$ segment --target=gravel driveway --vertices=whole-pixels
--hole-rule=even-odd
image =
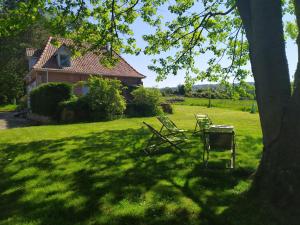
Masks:
[[[14,117],[15,112],[0,112],[0,130],[6,129],[19,127],[23,127],[29,125],[29,123],[26,119],[22,118]]]

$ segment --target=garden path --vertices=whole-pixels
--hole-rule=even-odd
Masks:
[[[15,112],[0,112],[0,130],[8,129],[10,128],[21,127],[25,126],[29,124],[28,120],[27,120],[23,118],[16,117],[14,116]]]

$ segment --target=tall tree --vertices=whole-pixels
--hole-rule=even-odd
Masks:
[[[43,25],[41,18],[30,26],[23,30],[17,30],[11,33],[7,36],[0,36],[0,104],[9,103],[13,102],[14,99],[18,100],[17,99],[24,95],[24,77],[28,71],[28,65],[25,54],[25,48],[30,47],[38,48],[48,39],[49,33]],[[0,19],[5,18],[9,11],[13,10],[18,8],[18,4],[25,2],[27,2],[26,1],[18,1],[3,1],[0,8],[1,10]]]
[[[180,69],[195,73],[198,79],[206,79],[213,80],[228,79],[231,75],[242,81],[249,73],[246,66],[250,59],[252,72],[254,78],[262,130],[264,147],[262,159],[254,180],[252,189],[258,198],[270,203],[288,215],[289,222],[283,224],[295,224],[299,218],[300,188],[300,121],[299,117],[300,109],[300,84],[299,79],[300,75],[299,62],[295,78],[295,89],[292,93],[286,56],[283,23],[283,13],[287,12],[286,5],[295,6],[290,12],[296,14],[298,29],[300,25],[300,0],[203,0],[199,1],[191,0],[180,0],[171,2],[164,0],[94,0],[89,2],[79,1],[46,1],[31,1],[39,10],[26,9],[30,12],[50,12],[54,16],[51,23],[53,30],[80,42],[89,42],[91,49],[96,49],[105,45],[109,42],[112,49],[122,53],[133,53],[137,54],[141,51],[136,45],[131,25],[137,18],[141,18],[150,25],[156,28],[155,34],[144,35],[144,39],[148,42],[148,46],[144,49],[144,54],[159,54],[163,52],[170,52],[169,56],[153,60],[153,64],[149,67],[158,73],[158,80],[163,79],[170,74],[177,74]],[[23,15],[25,6],[21,4],[20,9],[10,12],[17,17],[0,21],[0,35],[11,32],[11,23],[19,21],[18,15]],[[198,70],[196,60],[198,54],[208,52],[213,56],[208,60],[209,68],[204,71]],[[162,20],[157,13],[158,7],[167,8],[171,16]],[[27,16],[25,20],[30,24],[32,17]],[[187,72],[186,79],[190,80],[194,79]],[[221,63],[226,58],[225,62]]]

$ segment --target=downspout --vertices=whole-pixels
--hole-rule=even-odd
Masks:
[[[48,68],[46,71],[46,83],[48,83]]]

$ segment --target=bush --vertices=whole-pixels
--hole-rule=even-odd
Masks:
[[[173,114],[173,109],[171,104],[169,103],[161,103],[161,106],[164,113]]]
[[[251,107],[250,113],[255,114],[257,111],[257,106],[254,102]]]
[[[140,87],[133,91],[132,94],[133,98],[132,102],[128,105],[126,111],[127,115],[132,116],[153,116],[157,115],[161,113],[160,102],[161,104],[161,97],[162,97],[161,93],[158,89],[152,88],[145,88],[141,85]]]
[[[59,106],[60,115],[60,119],[62,122],[66,122],[68,123],[73,122],[77,122],[88,121],[92,120],[92,112],[87,101],[87,97],[83,96],[84,97],[74,98],[68,101],[61,102]]]
[[[126,103],[125,98],[121,95],[123,86],[120,81],[115,79],[106,79],[99,77],[94,76],[88,79],[87,85],[90,90],[86,96],[85,95],[90,111],[91,109],[92,117],[97,120],[100,119],[112,119],[118,115],[122,115],[126,108]]]
[[[25,96],[24,96],[20,98],[18,103],[17,110],[18,111],[24,110],[28,108],[28,98],[26,94]]]
[[[185,101],[184,97],[171,97],[173,98],[168,98],[165,100],[169,103],[184,102]]]
[[[174,92],[172,88],[166,87],[161,89],[160,89],[162,96],[170,96],[174,94]]]
[[[32,90],[30,94],[30,107],[33,113],[40,114],[38,115],[48,116],[52,118],[57,119],[59,114],[58,113],[58,107],[60,102],[68,100],[72,97],[72,88],[70,84],[62,83],[46,83],[48,84],[43,84]]]

